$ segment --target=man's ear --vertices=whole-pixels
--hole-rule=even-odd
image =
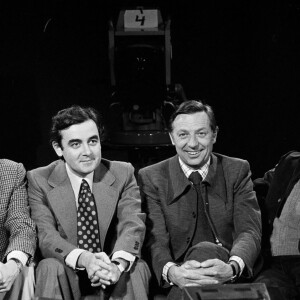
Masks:
[[[173,134],[169,132],[170,140],[171,138],[172,145],[175,145],[172,135]]]
[[[52,142],[52,146],[58,156],[61,157],[63,156],[63,152],[61,146],[56,142]]]
[[[219,129],[217,126],[216,129],[213,133],[213,143],[215,143],[216,142]]]

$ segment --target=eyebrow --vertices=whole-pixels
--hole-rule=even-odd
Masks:
[[[95,139],[99,139],[99,136],[97,135],[93,135],[95,136],[91,136],[88,140]]]
[[[209,129],[205,127],[202,127],[195,130],[193,130],[191,131],[197,132]],[[177,131],[180,132],[182,131],[183,132],[189,132],[192,130],[182,128]]]
[[[80,143],[83,141],[81,139],[72,139],[68,141],[68,144],[75,143],[73,142]],[[90,137],[89,136],[88,140],[96,139],[99,140],[99,136],[98,135],[94,135]]]
[[[79,143],[82,141],[79,139],[72,139],[68,141],[68,144],[76,143],[75,142]]]

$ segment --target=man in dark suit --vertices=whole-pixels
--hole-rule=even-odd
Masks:
[[[25,176],[26,172],[22,164],[6,159],[0,159],[0,299],[30,299],[33,294],[34,283],[33,270],[27,267],[33,259],[36,246],[36,236],[35,225],[31,219],[29,213],[28,198],[27,194]]]
[[[142,202],[147,213],[147,240],[146,245],[150,256],[151,264],[159,284],[164,287],[172,287],[168,295],[168,299],[180,299],[181,288],[189,286],[200,286],[206,284],[217,284],[236,280],[242,274],[249,278],[253,276],[253,266],[260,252],[261,226],[260,212],[250,176],[251,172],[247,161],[211,152],[217,138],[218,128],[211,107],[200,102],[192,100],[181,104],[170,119],[170,134],[171,140],[177,151],[177,156],[139,170],[139,182],[142,195]]]
[[[147,299],[148,281],[150,274],[148,267],[139,257],[144,237],[145,226],[144,222],[145,216],[141,211],[141,203],[139,191],[134,175],[134,170],[130,163],[104,160],[101,156],[101,147],[100,138],[102,130],[100,125],[98,113],[94,109],[72,106],[57,113],[52,119],[51,140],[52,146],[59,157],[63,158],[43,167],[28,172],[29,188],[29,200],[32,211],[32,216],[37,225],[38,231],[39,246],[43,259],[38,265],[36,275],[36,296],[57,299],[78,299],[83,295],[98,294],[100,299]]]
[[[265,283],[268,289],[272,300],[293,300],[300,299],[300,195],[300,153],[296,151],[291,151],[282,156],[276,167],[266,172],[263,178],[259,178],[254,181],[255,186],[262,209],[263,230],[262,249],[265,264],[263,270],[255,281]]]

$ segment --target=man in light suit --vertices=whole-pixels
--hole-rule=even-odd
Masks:
[[[29,213],[28,199],[26,187],[25,174],[25,169],[21,163],[17,163],[7,159],[0,159],[0,262],[0,299],[30,299],[33,292],[34,282],[33,273],[29,272],[28,264],[33,260],[36,246],[36,236],[35,225],[31,219]]]
[[[94,109],[77,106],[73,106],[58,112],[52,119],[51,140],[52,146],[59,157],[63,158],[43,167],[28,172],[29,188],[29,200],[32,211],[32,216],[37,225],[39,245],[43,259],[38,265],[36,275],[36,296],[54,299],[79,299],[84,295],[99,295],[99,299],[147,299],[148,283],[150,272],[146,263],[139,259],[144,237],[145,227],[144,221],[145,215],[141,211],[141,203],[139,191],[134,175],[134,170],[131,164],[123,162],[105,160],[101,156],[101,145],[100,138],[102,131],[98,114]],[[81,244],[81,229],[82,221],[76,218],[80,213],[79,207],[81,199],[81,187],[82,181],[88,184],[89,196],[93,195],[95,210],[92,214],[97,216],[95,226],[86,220],[87,231],[83,236],[85,242]],[[87,247],[85,243],[95,237],[95,245],[98,250],[94,251]]]
[[[171,117],[169,129],[171,140],[177,151],[177,156],[139,170],[139,182],[142,195],[142,202],[147,213],[147,240],[146,245],[153,270],[160,286],[165,287],[172,287],[168,295],[169,299],[180,299],[183,288],[189,286],[200,286],[206,284],[216,284],[235,281],[242,275],[248,278],[252,277],[254,264],[260,252],[261,230],[261,221],[259,208],[253,187],[249,165],[247,161],[211,152],[217,138],[218,128],[211,107],[200,102],[192,100],[181,104]],[[198,183],[192,176],[199,178]]]

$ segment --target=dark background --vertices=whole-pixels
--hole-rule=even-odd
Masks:
[[[115,16],[121,7],[139,5],[159,7],[164,15],[171,15],[171,33],[173,50],[172,69],[172,82],[182,84],[187,98],[203,99],[214,108],[220,130],[215,151],[228,155],[240,157],[249,160],[255,178],[262,175],[277,162],[281,155],[290,150],[300,149],[298,104],[300,97],[300,33],[300,1],[195,1],[197,5],[192,1],[84,1],[46,0],[19,2],[12,0],[0,3],[0,129],[0,156],[23,162],[27,170],[47,164],[56,157],[48,144],[48,133],[51,116],[60,109],[72,104],[91,105],[101,111],[110,94],[108,59],[108,21],[111,16]]]

